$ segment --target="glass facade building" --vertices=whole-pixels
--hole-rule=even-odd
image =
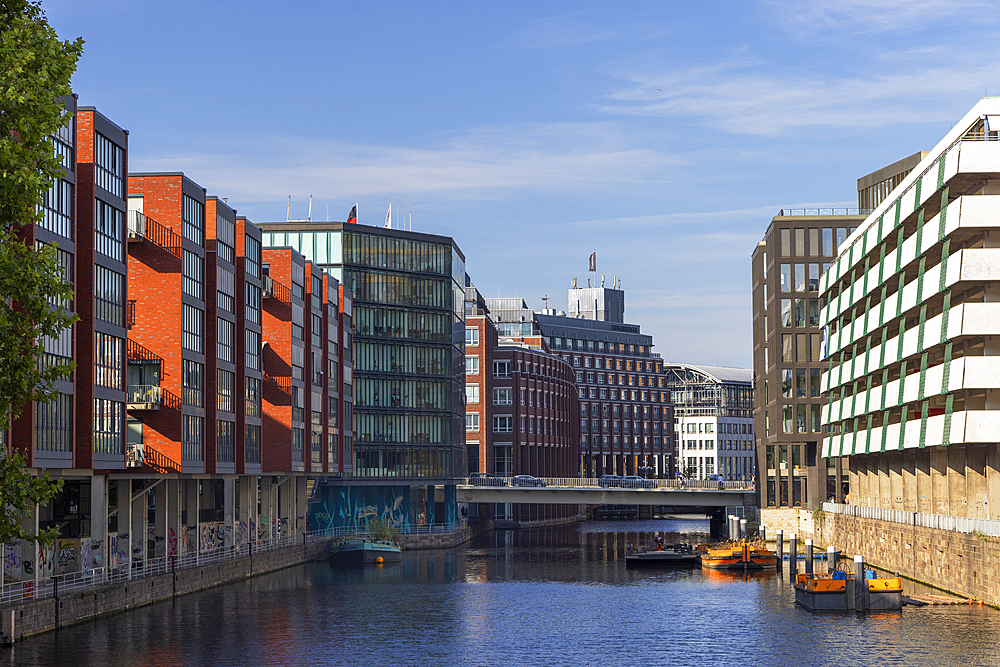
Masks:
[[[352,291],[354,298],[354,326],[355,456],[353,482],[444,484],[454,495],[454,484],[467,473],[464,439],[464,307],[465,257],[450,237],[353,224],[318,222],[262,223],[264,246],[295,248]],[[435,513],[424,506],[424,520]]]

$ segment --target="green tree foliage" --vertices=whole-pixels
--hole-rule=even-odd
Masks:
[[[63,100],[72,94],[70,84],[84,41],[61,41],[48,23],[39,3],[25,0],[0,0],[0,430],[9,427],[12,416],[19,413],[28,401],[45,401],[55,397],[54,381],[69,376],[73,366],[40,364],[38,357],[44,337],[56,337],[77,319],[65,306],[73,297],[72,287],[52,247],[34,247],[24,242],[24,228],[41,220],[41,205],[51,184],[65,172],[49,138],[70,122]],[[61,483],[50,480],[47,474],[37,477],[25,471],[22,457],[14,454],[0,459],[0,541],[36,538],[30,531],[23,531],[20,517],[34,505],[46,503],[61,487]],[[37,536],[45,541],[55,536],[48,530]]]

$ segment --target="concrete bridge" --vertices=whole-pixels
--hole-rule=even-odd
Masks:
[[[755,503],[754,488],[750,482],[722,482],[702,480],[692,480],[683,485],[678,480],[642,480],[617,482],[622,485],[602,486],[598,479],[562,478],[541,478],[543,485],[529,486],[530,480],[522,481],[517,478],[473,478],[466,484],[457,487],[457,502],[478,503],[503,503],[684,506],[704,508],[720,508]]]

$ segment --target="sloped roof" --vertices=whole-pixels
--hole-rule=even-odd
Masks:
[[[749,369],[692,364],[672,362],[664,362],[664,370],[673,367],[693,370],[704,374],[716,381],[721,383],[730,382],[735,382],[751,384],[753,381],[753,371]]]

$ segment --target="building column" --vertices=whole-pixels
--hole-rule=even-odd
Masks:
[[[117,543],[118,565],[126,567],[131,572],[132,546],[132,537],[131,533],[132,519],[132,505],[131,501],[132,489],[132,479],[123,479],[117,481],[117,496],[118,536]]]
[[[254,518],[257,505],[256,493],[257,489],[256,484],[257,480],[255,476],[242,475],[236,482],[239,487],[239,501],[237,509],[237,517],[234,524],[234,545],[238,548],[244,547],[248,544],[255,529],[256,522]]]
[[[140,490],[142,486],[142,480],[137,484],[133,482],[130,496],[132,509],[130,527],[132,561],[143,561],[147,559],[147,524],[148,504],[147,497],[148,491]]]
[[[165,533],[166,543],[166,555],[176,557],[182,553],[180,542],[182,521],[181,520],[181,490],[182,482],[177,479],[168,479],[163,483],[165,487],[164,502],[164,512],[166,523]]]
[[[188,479],[182,481],[183,486],[184,510],[183,518],[184,522],[183,531],[184,538],[183,543],[180,547],[180,552],[184,555],[195,555],[199,553],[199,534],[200,530],[199,519],[199,495],[200,479]]]
[[[91,511],[90,552],[90,568],[102,568],[108,563],[106,556],[107,550],[108,504],[108,495],[107,490],[108,482],[107,475],[94,475],[91,481],[91,497],[90,501]]]
[[[307,488],[307,479],[303,476],[294,477],[295,489],[295,499],[294,515],[295,527],[294,534],[299,535],[303,534],[307,531],[306,518],[306,514],[308,505]]]
[[[167,527],[168,491],[167,480],[163,480],[157,484],[153,491],[154,495],[154,524],[153,528],[154,538],[154,553],[150,556],[158,558],[167,556],[168,552],[168,535]]]
[[[453,524],[458,520],[457,511],[457,487],[454,485],[444,485],[444,501],[445,523]]]
[[[948,478],[948,448],[944,447],[929,448],[930,454],[930,479],[933,492],[933,512],[946,515],[951,514],[950,510]]]
[[[436,502],[435,489],[435,485],[427,485],[426,490],[426,516],[428,526],[435,524],[435,508]]]
[[[224,495],[224,515],[223,538],[223,548],[228,550],[234,546],[235,528],[234,522],[235,512],[235,499],[236,479],[228,475],[223,481]]]

